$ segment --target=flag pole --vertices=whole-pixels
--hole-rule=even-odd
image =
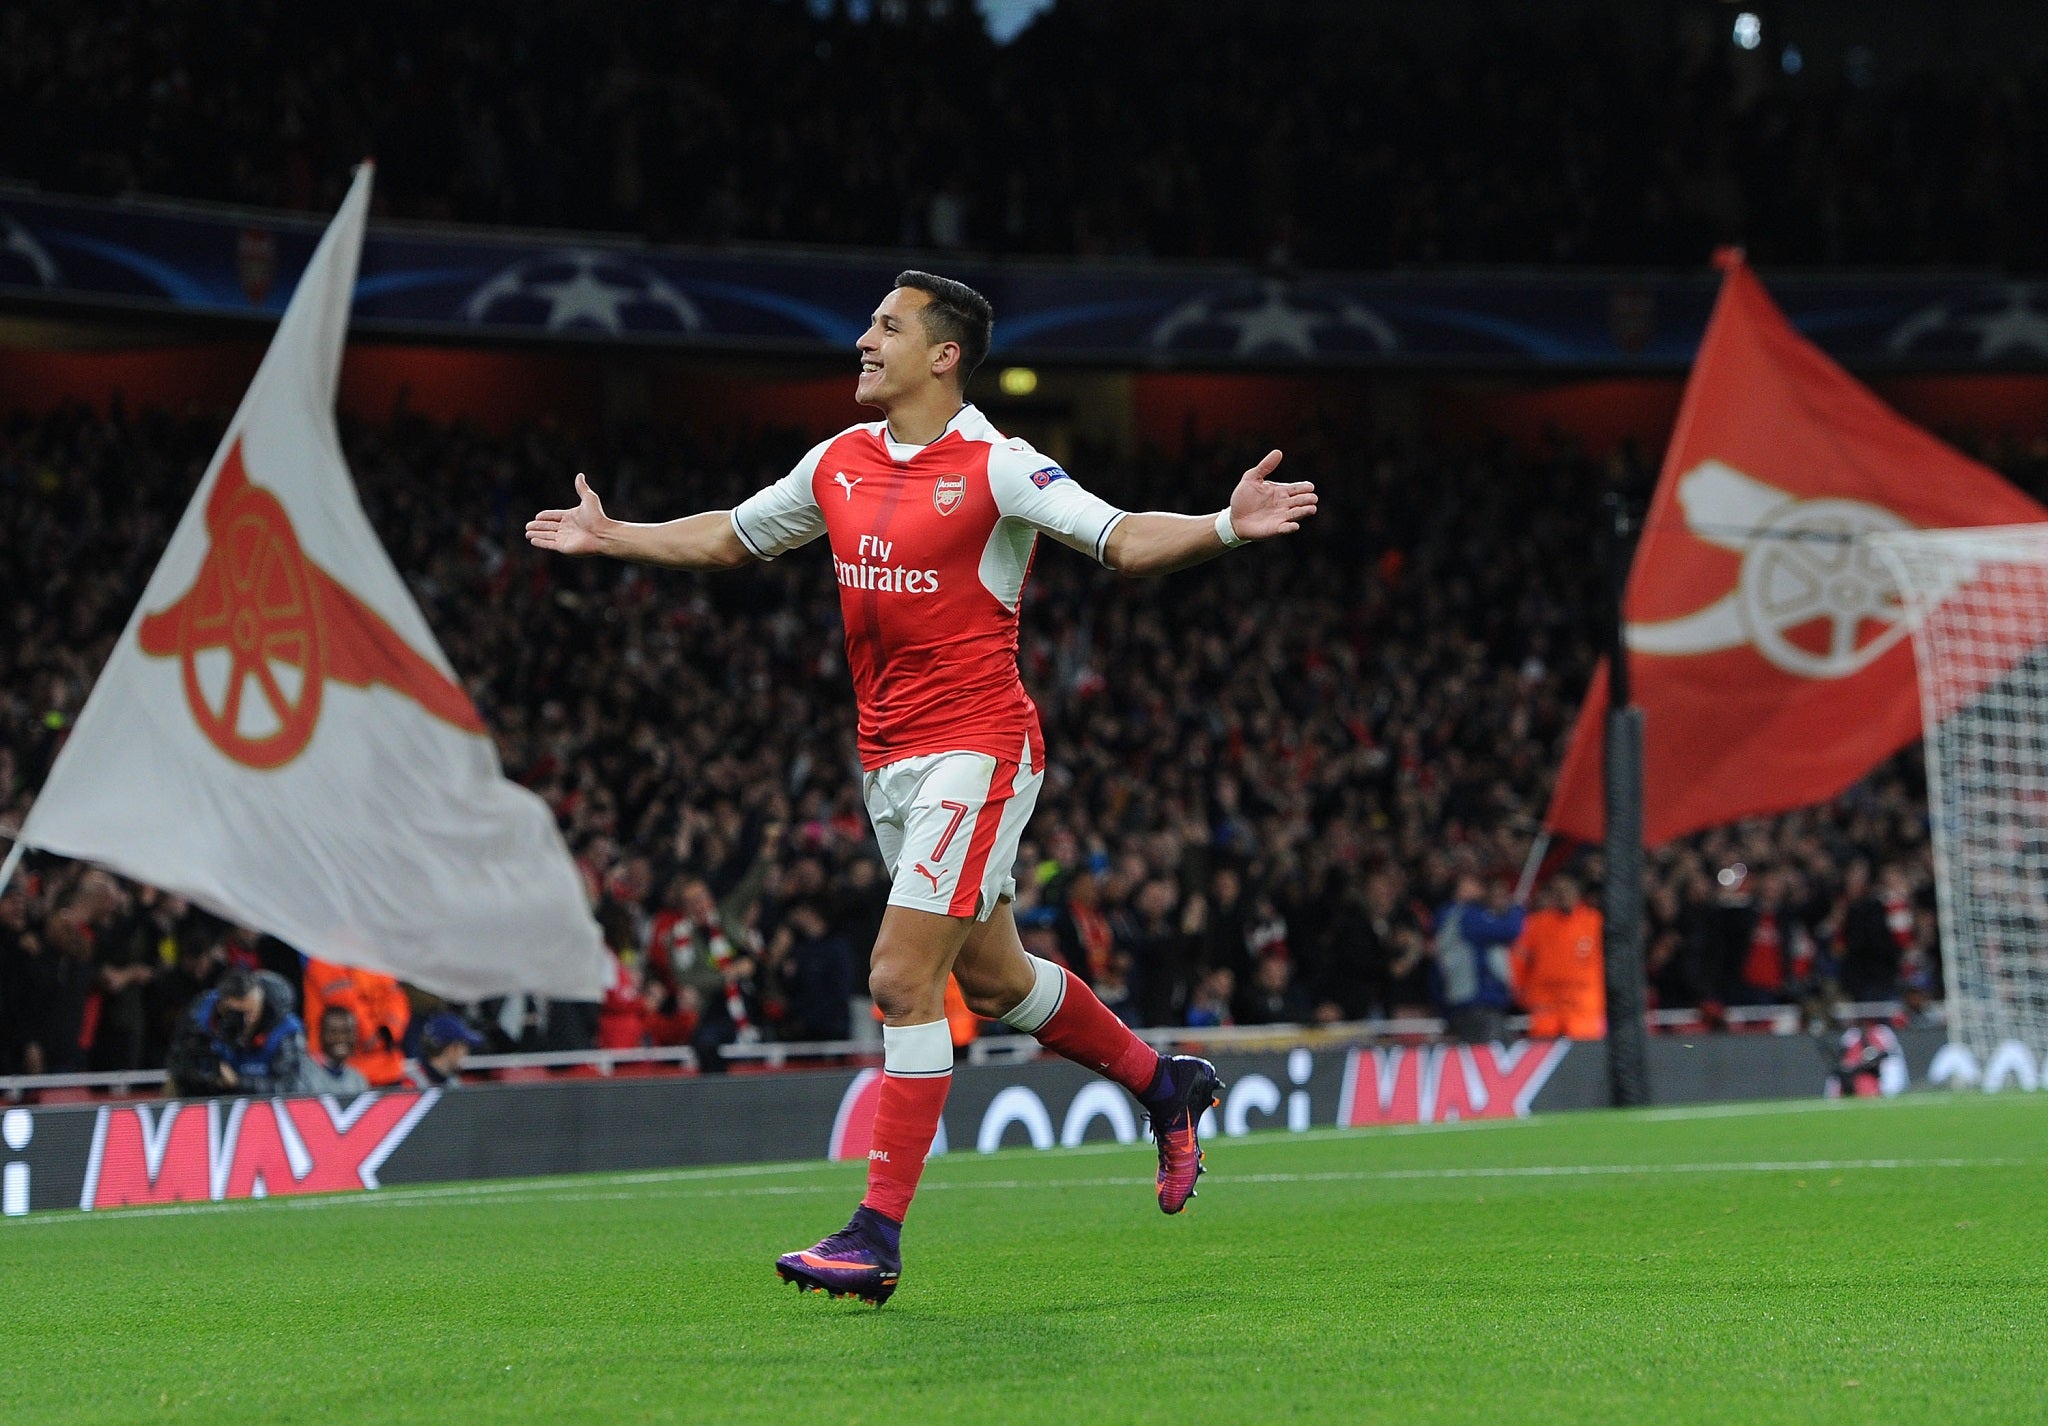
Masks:
[[[1607,1012],[1607,1060],[1611,1102],[1618,1108],[1649,1103],[1645,978],[1644,711],[1632,705],[1624,601],[1633,524],[1624,496],[1618,491],[1607,494],[1606,550],[1612,614],[1603,772],[1605,801],[1603,948]]]
[[[1517,905],[1526,905],[1544,860],[1548,854],[1553,836],[1548,828],[1543,828],[1533,842],[1514,893],[1514,900]]]
[[[20,840],[18,831],[13,833],[0,832],[0,836],[11,836],[15,839],[5,857],[4,862],[0,862],[0,896],[4,894],[20,864],[27,849],[27,843]]]

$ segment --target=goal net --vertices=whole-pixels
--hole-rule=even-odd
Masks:
[[[1912,630],[1923,710],[1926,767],[1950,1040],[1985,1066],[2014,1057],[2013,1041],[2025,1046],[2026,1078],[2048,1049],[2048,524],[1875,535],[1869,541],[1897,579]]]

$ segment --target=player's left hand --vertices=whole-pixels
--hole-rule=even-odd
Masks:
[[[1246,540],[1261,540],[1298,531],[1301,522],[1315,515],[1318,503],[1313,482],[1274,482],[1268,478],[1282,461],[1282,452],[1276,449],[1243,475],[1230,500],[1230,523],[1237,535]]]

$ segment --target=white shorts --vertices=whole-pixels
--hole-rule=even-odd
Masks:
[[[1016,887],[1012,872],[1022,833],[1034,807],[1044,774],[1030,766],[1028,745],[1014,762],[979,753],[950,752],[908,758],[864,774],[863,795],[892,883],[888,903],[937,914],[986,920],[1000,900],[1014,898]]]

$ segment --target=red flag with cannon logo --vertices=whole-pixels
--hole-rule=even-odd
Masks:
[[[1695,363],[1627,584],[1623,608],[1635,700],[1645,711],[1645,838],[1652,846],[1697,829],[1810,804],[1836,795],[1920,734],[1920,707],[1904,607],[1893,581],[1862,537],[1897,530],[2036,522],[2048,512],[1999,476],[1901,418],[1794,329],[1739,257],[1729,256],[1722,288]],[[1608,688],[1604,661],[1587,694],[1551,803],[1547,826],[1577,839],[1598,840],[1605,829],[1601,767]]]

